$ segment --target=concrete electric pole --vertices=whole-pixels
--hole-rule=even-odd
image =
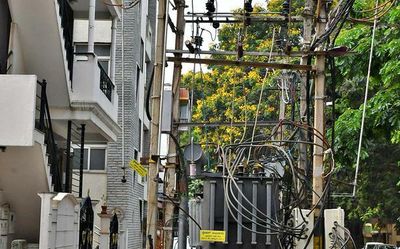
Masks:
[[[177,146],[174,140],[169,138],[169,145],[168,156],[165,174],[165,194],[172,199],[174,198],[176,191],[175,187],[176,179],[176,168],[179,164],[179,158]],[[174,62],[172,92],[173,97],[172,114],[172,123],[178,123],[180,118],[180,84],[182,65],[180,62]],[[164,215],[166,222],[164,230],[164,249],[172,249],[173,245],[173,225],[175,204],[168,200],[165,204],[165,211]],[[185,21],[184,17],[185,3],[184,0],[176,0],[174,1],[177,11],[176,23],[175,50],[182,50],[183,46]],[[178,139],[179,136],[179,132],[177,127],[172,124],[172,128],[171,135]],[[175,56],[179,57],[182,55],[180,54]]]
[[[148,193],[147,198],[148,202],[147,217],[147,229],[146,233],[147,237],[146,244],[146,249],[155,249],[157,242],[158,205],[158,198],[157,194],[158,188],[159,144],[160,113],[160,109],[163,81],[163,76],[165,60],[166,23],[167,6],[168,2],[167,0],[159,0],[158,5],[156,47],[154,76],[153,81],[152,101],[151,122],[150,153],[148,176]]]
[[[324,53],[317,53],[316,57],[315,66],[316,71],[315,80],[314,109],[314,140],[313,153],[314,151],[313,160],[313,192],[312,205],[316,207],[314,211],[315,218],[318,219],[321,211],[321,203],[320,198],[323,198],[323,171],[324,143],[323,139],[324,137],[325,119],[324,115],[325,107],[325,63],[326,58]],[[325,32],[325,28],[327,20],[326,7],[326,1],[319,0],[316,7],[317,11],[316,33],[316,37],[318,37]],[[314,248],[318,249],[322,248],[322,231],[317,230],[314,237]],[[322,52],[324,48],[322,43],[316,48],[317,52]]]

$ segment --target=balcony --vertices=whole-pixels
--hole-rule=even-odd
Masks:
[[[93,53],[80,53],[75,54],[74,65],[74,71],[71,91],[70,96],[70,105],[74,113],[72,115],[71,119],[78,120],[88,124],[88,133],[98,133],[102,135],[104,141],[115,140],[120,129],[117,124],[118,104],[118,96],[114,85],[107,73],[102,67],[98,60],[97,56]],[[60,113],[56,111],[55,114],[57,120],[61,118]]]
[[[121,4],[122,0],[95,0],[95,8],[96,16],[101,17],[106,17],[110,15],[114,17],[120,17],[121,13],[119,5]],[[70,1],[70,5],[74,12],[76,17],[82,18],[87,17],[89,12],[90,0],[80,0],[78,1]]]

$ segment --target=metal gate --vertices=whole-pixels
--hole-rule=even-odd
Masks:
[[[116,214],[114,214],[110,222],[110,242],[109,249],[118,249],[118,219]]]
[[[79,241],[79,249],[92,249],[93,241],[93,226],[94,214],[90,197],[88,197],[84,199],[80,212],[80,220]]]

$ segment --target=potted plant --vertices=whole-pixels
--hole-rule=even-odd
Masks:
[[[101,209],[101,214],[107,214],[107,198],[106,194],[103,194],[101,200],[102,200]]]

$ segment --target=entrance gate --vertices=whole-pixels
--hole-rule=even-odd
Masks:
[[[118,219],[116,214],[114,214],[111,220],[110,225],[110,244],[109,248],[112,249],[118,249]]]
[[[79,249],[92,249],[93,241],[93,226],[94,214],[90,197],[86,197],[88,198],[85,198],[80,211],[80,220],[79,241]]]

